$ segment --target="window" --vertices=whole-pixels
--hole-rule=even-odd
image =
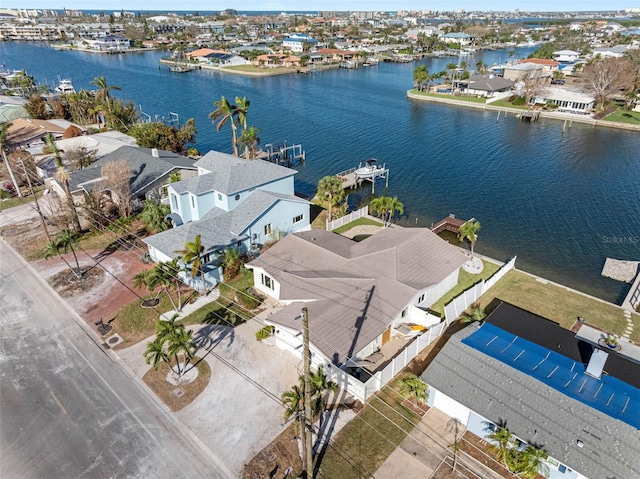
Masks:
[[[407,308],[402,311],[401,316],[402,318],[406,317],[408,312],[408,308]]]
[[[171,199],[171,206],[172,210],[176,211],[178,210],[177,199],[176,195],[172,194],[170,195]]]
[[[209,263],[211,260],[211,254],[209,253],[207,253],[202,256],[202,263],[205,264]]]
[[[297,216],[296,215],[293,219],[293,222],[294,224],[302,221],[304,215],[302,214]]]
[[[196,208],[195,197],[194,195],[190,195],[191,202],[191,206],[193,210],[194,209]]]
[[[272,225],[270,224],[266,224],[264,227],[264,231],[265,235],[269,235],[272,234]]]
[[[222,195],[223,194],[219,193],[218,192],[217,197],[219,201],[222,201]]]
[[[268,276],[264,274],[261,274],[261,280],[263,285],[273,290],[274,288],[274,281]]]
[[[422,303],[425,299],[425,293],[423,293],[418,299],[418,304]]]

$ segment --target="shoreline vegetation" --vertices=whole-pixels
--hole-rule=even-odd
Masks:
[[[420,92],[414,89],[407,90],[407,97],[412,100],[433,102],[457,106],[468,107],[505,113],[505,115],[512,114],[516,115],[526,111],[536,111],[540,118],[547,118],[562,121],[569,121],[569,127],[572,122],[588,124],[605,127],[640,132],[640,124],[636,125],[603,119],[599,120],[594,119],[586,115],[579,115],[540,110],[532,110],[527,107],[509,106],[505,106],[505,101],[501,100],[491,104],[486,104],[486,99],[475,97],[454,96],[443,94]]]

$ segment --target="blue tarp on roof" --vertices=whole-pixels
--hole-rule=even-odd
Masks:
[[[586,374],[584,365],[558,353],[516,336],[486,322],[474,333],[465,338],[462,343],[479,351],[534,378],[564,394],[612,417],[640,429],[640,390],[614,377],[605,375],[597,379]]]

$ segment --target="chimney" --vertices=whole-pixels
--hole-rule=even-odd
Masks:
[[[151,153],[153,157],[158,158],[159,158],[159,153],[157,148],[152,148]]]

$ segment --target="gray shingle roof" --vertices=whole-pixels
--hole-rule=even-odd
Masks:
[[[623,479],[637,477],[640,470],[640,434],[636,429],[578,401],[509,366],[460,342],[479,328],[477,323],[453,335],[441,351],[421,376],[428,384],[495,423],[506,421],[509,431],[526,441],[532,441],[544,447],[552,457],[590,478],[602,478]],[[585,446],[577,448],[577,440],[581,440]]]
[[[228,154],[215,151],[211,151],[196,162],[196,166],[210,172],[212,189],[227,195],[258,187],[279,179],[294,175],[297,171],[261,160],[247,160]]]
[[[195,168],[194,161],[178,154],[162,150],[158,150],[159,157],[153,157],[151,149],[128,146],[123,146],[94,162],[91,167],[69,174],[70,191],[76,191],[82,188],[91,189],[90,182],[97,180],[101,177],[101,167],[107,163],[123,159],[129,162],[132,174],[130,184],[132,195],[144,192],[145,188],[158,179],[168,174],[175,169]]]
[[[329,358],[335,359],[336,364],[341,363],[379,336],[421,290],[436,284],[459,268],[466,260],[466,256],[427,229],[409,228],[388,228],[358,243],[337,234],[323,230],[314,230],[287,236],[250,264],[263,268],[280,283],[280,300],[309,301],[307,305],[316,316],[310,323],[312,342]],[[300,304],[292,309],[288,307],[270,317],[270,321],[292,327],[297,325],[291,318],[299,314]],[[294,308],[298,313],[292,315]]]
[[[468,80],[468,88],[471,89],[491,92],[511,87],[514,85],[514,81],[502,78],[497,76],[473,74]]]

